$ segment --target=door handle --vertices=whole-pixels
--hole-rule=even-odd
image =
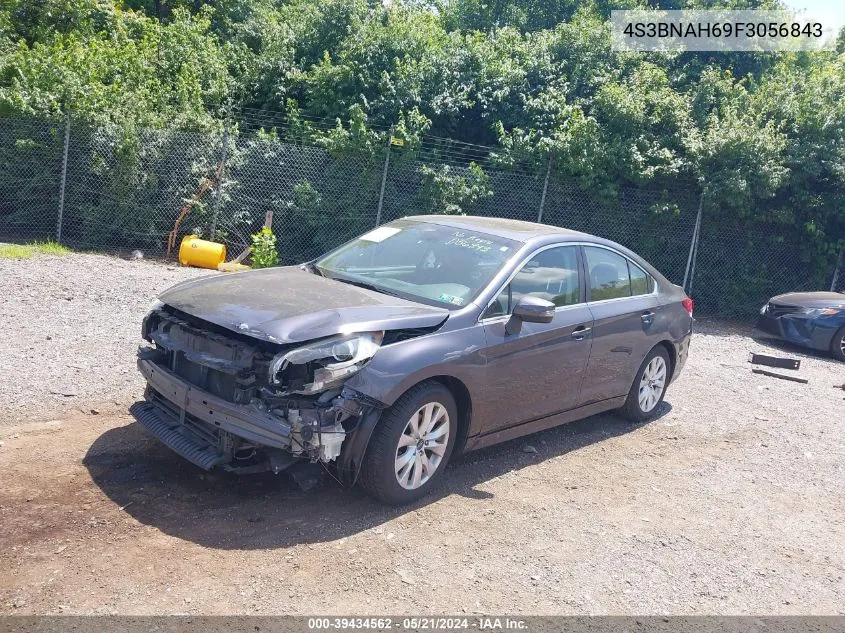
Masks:
[[[649,311],[642,313],[641,319],[644,324],[649,325],[653,322],[656,313]]]
[[[575,340],[582,340],[586,338],[591,331],[591,327],[580,326],[574,330],[571,334],[571,338]]]

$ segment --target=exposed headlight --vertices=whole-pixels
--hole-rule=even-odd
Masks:
[[[768,302],[761,307],[760,311],[759,311],[761,315],[765,315],[768,311],[769,306]]]
[[[165,304],[157,298],[150,303],[146,313],[148,314],[160,308]]]
[[[379,348],[383,338],[383,332],[371,332],[329,338],[277,355],[269,365],[269,383],[280,386],[286,392],[306,395],[317,393],[338,384],[359,371],[374,355]]]

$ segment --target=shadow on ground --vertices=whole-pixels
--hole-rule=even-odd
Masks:
[[[383,506],[356,489],[343,489],[327,475],[318,489],[303,493],[286,475],[239,476],[204,472],[185,461],[150,436],[136,423],[108,430],[91,445],[83,461],[93,480],[112,501],[141,523],[154,527],[169,535],[208,547],[223,549],[264,549],[335,540],[375,527],[397,516],[420,508],[448,495],[459,495],[472,500],[492,498],[490,493],[477,489],[478,485],[498,476],[640,428],[612,414],[602,414],[460,457],[449,467],[443,482],[437,491],[417,503],[399,508]],[[670,404],[663,402],[658,418],[672,410]],[[536,448],[538,453],[527,453],[522,450],[527,443]]]

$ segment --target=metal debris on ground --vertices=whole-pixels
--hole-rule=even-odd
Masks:
[[[756,368],[752,368],[752,373],[778,378],[785,380],[799,383],[803,384],[807,384],[809,381],[806,379],[793,376],[784,375],[778,373]]]
[[[796,359],[775,357],[761,354],[752,353],[749,361],[750,363],[791,370],[798,370],[800,367],[801,361]]]

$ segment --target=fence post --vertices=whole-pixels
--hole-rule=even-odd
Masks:
[[[62,235],[63,212],[65,197],[66,181],[69,147],[71,120],[70,112],[68,112],[66,120],[62,168],[60,181],[58,207],[57,214],[56,237],[56,242],[60,243]]]
[[[391,126],[389,131],[381,184],[379,200],[377,209],[376,224],[377,228],[380,224],[385,190],[390,158],[392,139],[393,138],[394,126]]]
[[[694,274],[695,265],[700,234],[700,229],[704,196],[704,188],[702,190],[692,238],[682,286],[688,295],[691,290],[692,282],[692,278]]]
[[[225,175],[229,134],[230,120],[228,114],[225,120],[222,142],[222,147],[221,164],[219,172],[219,178],[217,179],[211,225],[210,234],[210,240],[214,242],[216,235],[216,229],[221,199],[223,182]]]
[[[552,157],[550,154],[541,197],[537,222],[542,224],[544,210],[545,200],[546,198],[552,162]]]
[[[832,280],[831,284],[830,291],[833,292],[837,291],[838,281],[843,263],[843,258],[845,258],[845,250],[840,250],[839,257],[838,255],[837,263]]]

